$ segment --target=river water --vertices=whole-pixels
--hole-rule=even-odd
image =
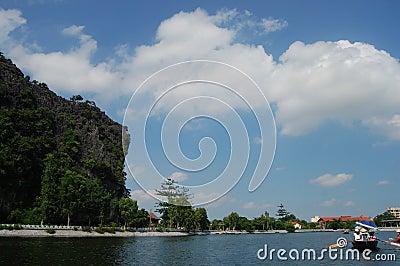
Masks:
[[[360,253],[360,260],[347,260],[344,252],[341,258],[338,250],[336,260],[331,259],[326,252],[322,260],[318,260],[321,251],[326,245],[334,244],[339,237],[351,238],[351,235],[344,235],[338,232],[321,232],[317,233],[265,234],[223,235],[214,235],[179,237],[147,237],[125,238],[24,238],[0,238],[0,265],[277,265],[398,265],[400,261],[400,252],[391,246],[379,243],[380,250],[369,254],[370,261],[364,259]],[[287,252],[280,257],[288,259],[286,260],[279,259],[276,252],[272,253],[272,261],[270,255],[263,260],[258,258],[257,253],[263,258],[266,245],[268,256],[273,249],[283,249]],[[317,260],[307,260],[307,252],[304,260],[301,260],[301,252],[305,249],[316,249]],[[387,239],[395,236],[395,232],[380,232],[376,235],[381,239]],[[292,258],[288,257],[291,249],[298,249],[300,256],[300,260],[291,259],[296,257],[296,253],[291,253]],[[379,261],[375,259],[387,257],[394,255],[395,261]],[[335,254],[331,254],[333,259]]]

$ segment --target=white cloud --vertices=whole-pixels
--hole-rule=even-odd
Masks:
[[[22,17],[21,11],[15,10],[6,10],[0,9],[0,44],[6,53],[6,56],[11,56],[14,62],[26,72],[28,72],[33,78],[46,83],[53,89],[59,92],[69,92],[76,93],[89,92],[101,94],[106,98],[110,96],[112,92],[110,89],[119,89],[115,85],[121,83],[121,75],[113,70],[113,66],[107,62],[101,62],[97,64],[91,63],[91,58],[97,49],[97,41],[90,36],[84,33],[84,26],[78,26],[74,25],[62,30],[62,34],[67,36],[79,38],[79,45],[66,52],[59,52],[39,53],[31,50],[32,45],[21,42],[11,38],[9,33],[26,23],[26,19]],[[38,46],[35,41],[33,46]]]
[[[216,207],[221,205],[222,200],[223,202],[225,197],[229,198],[231,197],[225,196],[221,198],[216,201],[214,201],[215,199],[216,198],[220,196],[220,194],[215,192],[209,193],[200,192],[193,194],[193,201],[198,202],[211,202],[205,206],[212,206]],[[227,200],[226,198],[225,200]]]
[[[243,208],[246,209],[260,209],[265,210],[265,209],[273,207],[273,205],[271,204],[258,204],[254,202],[250,201],[252,202],[248,202],[243,205]]]
[[[232,21],[234,19],[240,15],[240,13],[235,9],[223,9],[218,11],[217,12],[215,16],[214,16],[212,20],[218,25],[220,25],[224,23]]]
[[[280,58],[280,63],[276,69],[273,83],[275,87],[270,96],[278,105],[277,120],[281,126],[283,134],[292,135],[299,135],[307,133],[328,120],[334,120],[349,124],[359,121],[363,121],[368,125],[367,121],[372,117],[378,115],[392,114],[398,112],[398,107],[400,103],[400,63],[385,51],[377,50],[374,46],[363,43],[351,43],[344,40],[335,42],[318,42],[307,45],[301,42],[294,42]]]
[[[73,36],[78,36],[82,35],[82,33],[85,27],[83,26],[72,25],[72,26],[66,28],[62,30],[62,33],[66,35]]]
[[[349,207],[353,206],[356,204],[352,201],[347,201],[344,205],[344,206]]]
[[[350,174],[341,173],[341,174],[334,175],[330,174],[325,174],[309,181],[312,183],[317,183],[322,186],[327,187],[335,186],[340,185],[351,180],[353,176]]]
[[[329,200],[327,200],[325,201],[320,204],[321,206],[326,207],[330,207],[336,205],[338,202],[338,200],[334,198],[333,198]]]
[[[400,114],[396,114],[392,116],[373,116],[363,121],[364,125],[369,126],[367,127],[371,128],[372,132],[383,135],[387,136],[390,140],[400,140]]]
[[[7,41],[9,38],[9,33],[11,32],[20,26],[24,24],[26,24],[26,19],[22,17],[22,15],[21,11],[13,9],[5,10],[1,8],[0,9],[0,43]]]
[[[175,172],[171,174],[168,178],[173,180],[177,182],[181,182],[187,180],[188,178],[187,174],[180,172]]]
[[[133,190],[135,191],[131,191],[131,198],[138,201],[139,204],[144,202],[147,201],[151,200],[155,201],[155,199],[153,198],[148,194],[144,191],[142,190]]]
[[[254,202],[247,202],[249,203],[245,203],[243,206],[243,208],[248,209],[253,209],[258,208],[257,204]]]
[[[127,75],[125,80],[126,88],[136,88],[140,82],[156,71],[171,64],[192,59],[204,59],[220,61],[238,67],[246,73],[258,76],[262,81],[268,80],[272,72],[274,63],[272,57],[266,53],[263,47],[234,42],[237,31],[234,27],[226,27],[218,26],[221,21],[228,21],[235,16],[235,12],[225,11],[230,13],[224,17],[220,11],[216,16],[208,15],[203,9],[197,9],[191,13],[181,12],[162,22],[157,31],[155,44],[137,47],[134,56],[122,66],[123,70],[132,75]],[[250,102],[252,107],[265,108],[265,102],[260,98],[258,90],[256,93],[249,89],[249,85],[244,83],[237,73],[228,73],[222,68],[218,69],[214,66],[198,69],[196,64],[191,68],[182,68],[179,75],[191,79],[199,72],[203,75],[196,78],[211,80],[233,87]],[[158,111],[164,111],[169,110],[174,106],[195,95],[201,95],[212,96],[225,101],[235,108],[244,108],[244,103],[239,97],[225,89],[211,90],[209,86],[191,86],[190,89],[184,89],[174,90],[171,97],[163,97],[163,101],[158,102]],[[166,81],[151,87],[154,100],[165,90]],[[212,102],[207,105],[207,113],[225,113],[221,105]],[[199,104],[193,104],[185,107],[184,113],[197,113],[204,108]],[[224,81],[229,80],[229,85]],[[170,75],[174,78],[178,75]]]
[[[207,195],[203,193],[200,195],[198,195],[198,197],[203,197],[208,200],[205,200],[203,201],[205,202],[209,201],[209,199],[214,200],[212,202],[206,205],[208,208],[216,208],[225,205],[231,205],[240,203],[240,200],[231,196],[225,195],[222,197],[214,201],[215,196],[219,196],[219,193],[214,193],[210,195]],[[195,196],[196,198],[196,195],[194,195]]]
[[[263,26],[266,33],[268,33],[278,31],[288,26],[288,22],[284,20],[269,18],[271,19],[262,19],[262,26]]]
[[[277,62],[261,46],[237,42],[236,38],[239,31],[262,25],[266,31],[270,32],[282,29],[288,25],[287,21],[276,19],[267,19],[255,20],[249,12],[240,12],[236,10],[222,10],[211,16],[201,9],[190,12],[181,12],[161,22],[156,32],[154,44],[136,47],[133,55],[128,51],[129,45],[120,44],[115,51],[115,60],[93,63],[92,57],[97,50],[97,41],[85,32],[84,26],[73,25],[63,30],[62,34],[78,39],[80,44],[66,52],[55,51],[39,53],[32,51],[26,43],[11,38],[10,33],[27,22],[19,10],[0,10],[0,43],[6,54],[35,79],[46,82],[53,90],[73,93],[82,92],[90,92],[111,100],[122,95],[129,97],[137,86],[148,76],[158,70],[171,64],[192,59],[207,59],[225,62],[239,68],[253,78],[276,107],[276,119],[280,128],[280,133],[288,135],[302,135],[316,129],[326,121],[337,121],[346,125],[360,122],[372,131],[393,140],[400,140],[400,65],[399,61],[383,50],[378,50],[372,45],[359,42],[354,43],[344,40],[333,42],[322,41],[310,44],[295,41]],[[265,108],[262,101],[252,92],[244,91],[243,95],[253,100],[252,108]],[[178,100],[185,99],[187,92],[181,91],[176,95]],[[209,77],[219,77],[222,73],[210,71]],[[217,93],[219,99],[226,99],[226,93]],[[237,81],[233,75],[232,84]]]
[[[387,180],[380,180],[378,183],[378,185],[387,185],[391,183]]]
[[[162,22],[157,29],[156,38],[157,43],[149,46],[140,46],[136,48],[134,57],[130,63],[126,66],[129,72],[136,70],[142,73],[144,68],[145,77],[155,71],[170,64],[191,59],[208,58],[211,52],[229,46],[235,34],[233,30],[219,27],[214,23],[215,17],[209,15],[201,8],[189,13],[181,12]]]

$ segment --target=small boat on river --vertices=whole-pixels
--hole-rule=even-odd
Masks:
[[[380,248],[376,245],[378,245],[378,241],[374,240],[375,241],[357,241],[353,240],[352,242],[353,246],[353,249],[356,249],[362,251],[366,249],[373,250],[371,251],[377,250]]]
[[[353,249],[357,249],[361,251],[367,249],[374,251],[379,249],[378,244],[378,239],[375,237],[374,232],[378,229],[376,225],[371,221],[368,221],[362,220],[358,222],[356,222],[356,226],[354,235],[354,239],[352,241]]]

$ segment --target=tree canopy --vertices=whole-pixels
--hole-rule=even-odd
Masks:
[[[185,187],[178,185],[173,179],[166,179],[161,185],[161,189],[157,191],[158,195],[162,197],[165,201],[156,203],[157,211],[161,214],[163,225],[170,228],[183,228],[187,230],[197,229],[198,230],[203,230],[208,229],[210,223],[208,219],[206,210],[203,208],[199,208],[195,209],[191,206],[189,190]]]

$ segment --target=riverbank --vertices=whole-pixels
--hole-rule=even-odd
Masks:
[[[133,232],[131,231],[116,231],[113,233],[106,232],[102,233],[97,232],[93,230],[90,232],[79,230],[53,229],[50,231],[42,229],[21,229],[17,230],[0,230],[0,237],[150,237],[154,236],[159,237],[171,237],[188,236],[199,235],[197,236],[206,235],[224,235],[228,234],[232,235],[249,234],[249,232],[243,231],[219,231],[215,230],[207,231],[173,231],[175,230],[167,231],[169,230],[161,231],[145,231],[147,230]],[[285,230],[270,230],[268,231],[258,231],[250,232],[253,234],[285,234],[289,232]],[[314,230],[312,231],[306,231],[309,232],[320,232],[324,230]],[[330,229],[325,232],[332,232]],[[298,230],[295,232],[299,232],[303,230]]]
[[[166,236],[171,237],[192,235],[191,233],[183,232],[159,232],[155,231],[149,232],[129,232],[129,231],[110,233],[105,232],[103,233],[99,233],[94,231],[90,232],[86,232],[78,230],[77,231],[71,230],[55,230],[49,233],[45,230],[31,229],[33,230],[20,229],[22,230],[0,230],[0,237],[134,237],[157,236]]]
[[[0,230],[0,237],[26,237],[24,238],[33,237],[70,237],[74,238],[87,237],[154,237],[177,237],[199,235],[197,236],[206,235],[219,235],[232,234],[236,235],[245,234],[249,234],[249,232],[243,231],[193,231],[189,232],[183,231],[138,231],[134,232],[128,231],[116,231],[113,233],[103,232],[105,233],[99,233],[95,231],[88,232],[80,230],[74,230],[56,229],[49,232],[49,231],[41,229],[21,229],[17,230]],[[340,232],[340,230],[335,231],[330,229],[314,229],[310,230],[304,229],[306,230],[297,230],[293,233],[329,232]],[[252,234],[284,234],[289,233],[285,230],[270,230],[268,231],[256,231],[250,233]],[[395,231],[392,227],[388,230],[380,230],[383,231]]]
[[[191,236],[198,235],[196,236],[207,235],[224,235],[228,234],[232,235],[249,234],[249,232],[243,231],[192,231],[188,232],[184,231],[139,231],[135,232],[127,231],[115,231],[115,233],[111,233],[105,232],[103,233],[99,233],[95,231],[88,232],[79,230],[55,230],[53,229],[50,234],[47,230],[39,229],[21,229],[17,230],[0,230],[0,237],[79,237],[146,237],[170,237]],[[287,230],[277,230],[275,231],[256,231],[251,233],[258,234],[266,234],[287,233]]]

